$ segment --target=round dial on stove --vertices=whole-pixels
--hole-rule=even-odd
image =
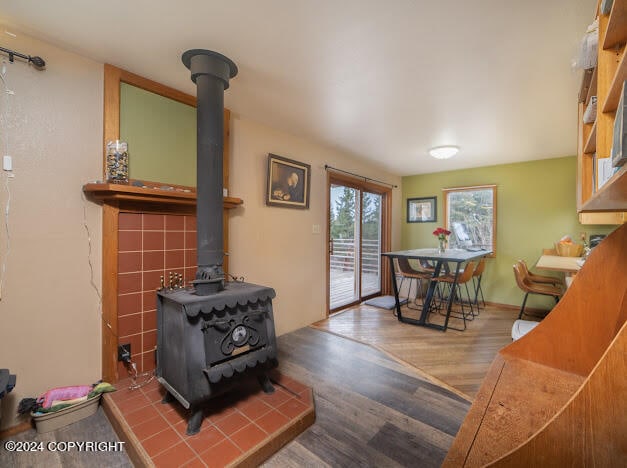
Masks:
[[[238,346],[240,346],[246,343],[248,337],[248,333],[245,326],[240,325],[235,328],[232,333],[232,339],[234,343]]]

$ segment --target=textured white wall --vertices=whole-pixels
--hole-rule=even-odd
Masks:
[[[6,263],[0,310],[0,368],[7,368],[18,376],[15,390],[2,400],[2,429],[20,422],[14,418],[18,401],[25,397],[34,397],[54,386],[92,383],[100,378],[100,324],[97,295],[90,285],[87,236],[83,224],[82,184],[100,178],[102,170],[102,114],[103,92],[102,65],[19,34],[16,39],[3,34],[2,45],[30,55],[39,55],[47,61],[46,71],[38,71],[22,62],[7,63],[6,79],[15,96],[0,96],[0,147],[4,155],[8,138],[8,150],[13,159],[14,178],[8,180],[11,193],[9,224],[10,252],[7,259],[7,240],[4,218],[0,219],[0,256]],[[87,201],[85,207],[92,238],[92,258],[96,284],[100,287],[101,265],[101,208]],[[5,186],[7,174],[3,172],[0,200],[4,212],[8,196]]]

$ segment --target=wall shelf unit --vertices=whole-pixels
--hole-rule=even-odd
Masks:
[[[602,187],[597,187],[595,163],[599,159],[610,157],[613,138],[614,120],[623,83],[627,78],[627,61],[625,54],[627,39],[627,0],[614,0],[610,15],[599,15],[599,34],[598,63],[594,69],[584,71],[579,95],[578,114],[579,121],[578,154],[577,206],[580,222],[584,224],[621,224],[627,221],[627,183],[626,168],[622,167]],[[582,120],[583,114],[592,96],[597,96],[597,115],[594,124],[584,124]],[[597,15],[600,10],[597,6]]]

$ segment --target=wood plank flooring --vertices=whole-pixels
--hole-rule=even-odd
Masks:
[[[425,373],[444,383],[449,385],[471,398],[475,396],[488,369],[498,350],[511,342],[511,328],[518,315],[518,310],[510,309],[489,305],[469,324],[467,330],[462,332],[449,329],[445,332],[402,323],[397,320],[392,311],[369,306],[361,305],[347,310],[313,325],[319,329],[372,345],[416,367]],[[418,312],[403,307],[403,316],[418,318]],[[432,315],[431,320],[436,323],[444,318]],[[453,326],[459,327],[459,320],[454,320]]]
[[[279,370],[314,388],[317,422],[264,463],[266,467],[319,467],[330,466],[423,467],[440,466],[470,406],[469,402],[455,393],[432,383],[415,369],[370,346],[326,332],[307,327],[278,338]],[[90,453],[9,453],[0,447],[0,466],[28,467],[33,466],[60,467],[70,466],[79,468],[91,466],[125,467],[131,465],[124,452]],[[33,430],[11,437],[12,440],[83,440],[106,441],[118,440],[101,409],[96,415],[53,433],[39,435]],[[383,319],[392,312],[368,308],[360,310],[372,319],[377,314]],[[416,328],[403,325],[412,331]]]
[[[310,328],[304,328],[278,338],[280,371],[314,388],[316,409],[316,423],[267,461],[265,467],[337,466],[416,466],[427,467],[440,465],[469,407],[469,402],[455,394],[426,380],[412,367],[402,364],[370,346]]]
[[[120,451],[97,452],[91,451],[80,451],[76,448],[65,451],[63,443],[58,445],[59,450],[47,450],[48,444],[58,442],[81,442],[85,441],[102,442],[120,442],[118,438],[101,408],[95,414],[75,423],[48,433],[39,434],[33,429],[14,435],[0,441],[0,467],[25,468],[37,467],[56,468],[68,467],[79,468],[101,467],[120,468],[132,468],[133,466],[124,449]],[[6,440],[15,441],[41,442],[43,450],[27,452],[11,452],[6,450],[4,446]],[[57,447],[53,445],[53,449]]]

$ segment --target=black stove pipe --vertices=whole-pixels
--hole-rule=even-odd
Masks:
[[[224,272],[222,268],[224,256],[223,241],[223,136],[224,91],[229,88],[229,79],[235,77],[238,70],[234,62],[221,54],[212,51],[200,49],[193,49],[185,52],[182,56],[183,63],[191,72],[191,79],[197,86],[197,261],[198,265],[194,283],[196,295],[208,296],[224,289]]]

